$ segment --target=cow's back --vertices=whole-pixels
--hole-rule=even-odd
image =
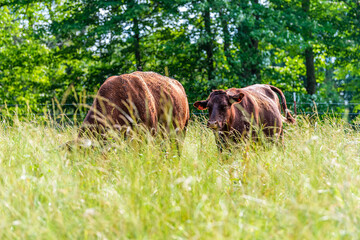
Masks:
[[[158,121],[159,124],[167,125],[170,120],[174,121],[175,126],[183,129],[187,124],[189,117],[189,107],[188,102],[185,91],[182,85],[177,81],[168,77],[152,72],[135,72],[131,74],[142,79],[146,84],[153,97]]]
[[[173,105],[174,118],[181,129],[187,124],[189,112],[186,95],[180,83],[174,80],[152,72],[135,72],[130,74],[123,74],[119,76],[114,76],[107,79],[100,88],[95,99],[93,104],[84,121],[85,124],[99,124],[104,126],[106,124],[114,126],[125,126],[132,125],[135,121],[138,123],[143,123],[148,127],[156,129],[159,122],[162,118],[164,105]]]
[[[280,105],[278,97],[270,88],[268,85],[258,84],[239,89],[234,88],[226,90],[229,92],[240,92],[244,94],[244,98],[242,100],[239,104],[234,104],[234,110],[233,110],[235,117],[232,127],[238,131],[242,132],[248,130],[251,123],[263,128],[266,135],[272,135],[274,132],[274,127],[276,127],[275,132],[279,132],[282,127],[282,119]]]
[[[280,110],[280,104],[279,99],[276,93],[272,90],[271,89],[269,85],[260,84],[256,84],[241,89],[245,91],[246,91],[253,96],[257,98],[260,103],[263,102],[269,102],[273,101],[278,107]]]

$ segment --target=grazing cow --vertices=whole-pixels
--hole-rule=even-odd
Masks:
[[[186,128],[189,118],[189,109],[187,97],[183,86],[178,81],[153,72],[138,72],[109,77],[101,86],[87,115],[85,118],[82,129],[89,129],[93,132],[100,132],[109,127],[121,130],[122,131],[138,123],[145,125],[151,132],[156,132],[160,125],[167,130],[173,129],[180,132]]]
[[[225,144],[227,139],[230,137],[234,140],[240,140],[242,136],[247,135],[251,129],[261,128],[267,137],[272,137],[276,134],[282,136],[283,132],[283,122],[295,123],[295,119],[291,115],[286,105],[286,100],[281,90],[271,85],[258,84],[242,88],[233,88],[226,90],[213,90],[207,100],[194,102],[194,106],[201,110],[209,109],[209,117],[207,127],[211,128],[219,133],[219,138],[216,139],[221,151],[219,144]],[[282,117],[278,94],[281,96],[281,104],[286,117]],[[254,136],[256,132],[250,133]]]

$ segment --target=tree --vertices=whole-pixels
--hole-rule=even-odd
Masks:
[[[43,17],[36,14],[41,5],[29,2],[29,3],[17,5],[10,3],[4,4],[0,7],[1,14],[0,17],[0,76],[0,104],[31,104],[39,102],[48,97],[45,90],[49,85],[49,80],[46,74],[49,50],[36,36],[39,23],[45,20]]]
[[[304,52],[306,69],[306,76],[305,87],[307,91],[308,94],[312,95],[316,93],[316,80],[315,73],[314,58],[314,54],[312,46],[311,47],[311,43],[310,46],[307,46]],[[312,36],[310,24],[306,24],[304,27],[303,32],[303,36],[305,41],[308,42],[312,40]],[[307,19],[309,18],[310,4],[311,4],[310,0],[302,0],[302,10],[303,8],[305,18]]]
[[[132,72],[138,70],[153,71],[168,75],[182,82],[191,101],[208,96],[210,91],[217,88],[242,87],[256,83],[269,83],[278,86],[285,91],[296,91],[302,99],[308,99],[325,101],[337,100],[356,101],[359,97],[359,38],[360,14],[359,2],[348,0],[335,1],[311,0],[295,0],[244,1],[212,0],[203,1],[177,0],[144,1],[134,0],[115,1],[83,0],[28,1],[10,0],[1,2],[0,31],[0,87],[0,100],[7,103],[50,102],[53,97],[61,99],[70,92],[66,90],[71,86],[77,92],[85,90],[92,95],[108,76]],[[77,101],[74,96],[68,96],[67,103]]]

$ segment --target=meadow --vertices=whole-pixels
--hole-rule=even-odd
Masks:
[[[298,117],[298,125],[285,125],[285,145],[249,142],[240,146],[231,146],[231,152],[219,153],[216,147],[213,133],[198,120],[191,121],[183,145],[181,156],[171,149],[167,140],[144,133],[124,139],[111,135],[111,145],[85,148],[75,148],[71,151],[58,147],[77,136],[77,127],[58,125],[51,121],[4,119],[0,124],[0,239],[7,239],[358,239],[360,235],[360,154],[360,132],[344,121],[330,117],[320,120],[316,116],[311,119]]]

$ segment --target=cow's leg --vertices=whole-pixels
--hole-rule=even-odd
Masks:
[[[272,131],[272,135],[270,137],[271,141],[277,144],[284,145],[284,141],[283,126],[281,121],[279,121],[279,123],[273,127]]]
[[[284,147],[282,148],[285,148],[284,137],[284,133],[283,128],[281,128],[279,134],[279,140],[281,141],[277,141],[282,143],[280,144]]]
[[[176,146],[177,153],[178,157],[181,157],[182,147],[183,146],[186,135],[187,127],[189,119],[188,121],[188,119],[184,122],[186,123],[181,123],[181,120],[176,120],[181,118],[179,117],[173,116],[172,123],[172,128],[170,128],[171,138],[172,142],[173,141]]]
[[[179,157],[181,157],[182,147],[184,143],[184,141],[186,134],[186,129],[182,129],[182,130],[178,128],[176,128],[175,131],[176,135],[175,138],[174,142],[175,141],[177,153]]]

